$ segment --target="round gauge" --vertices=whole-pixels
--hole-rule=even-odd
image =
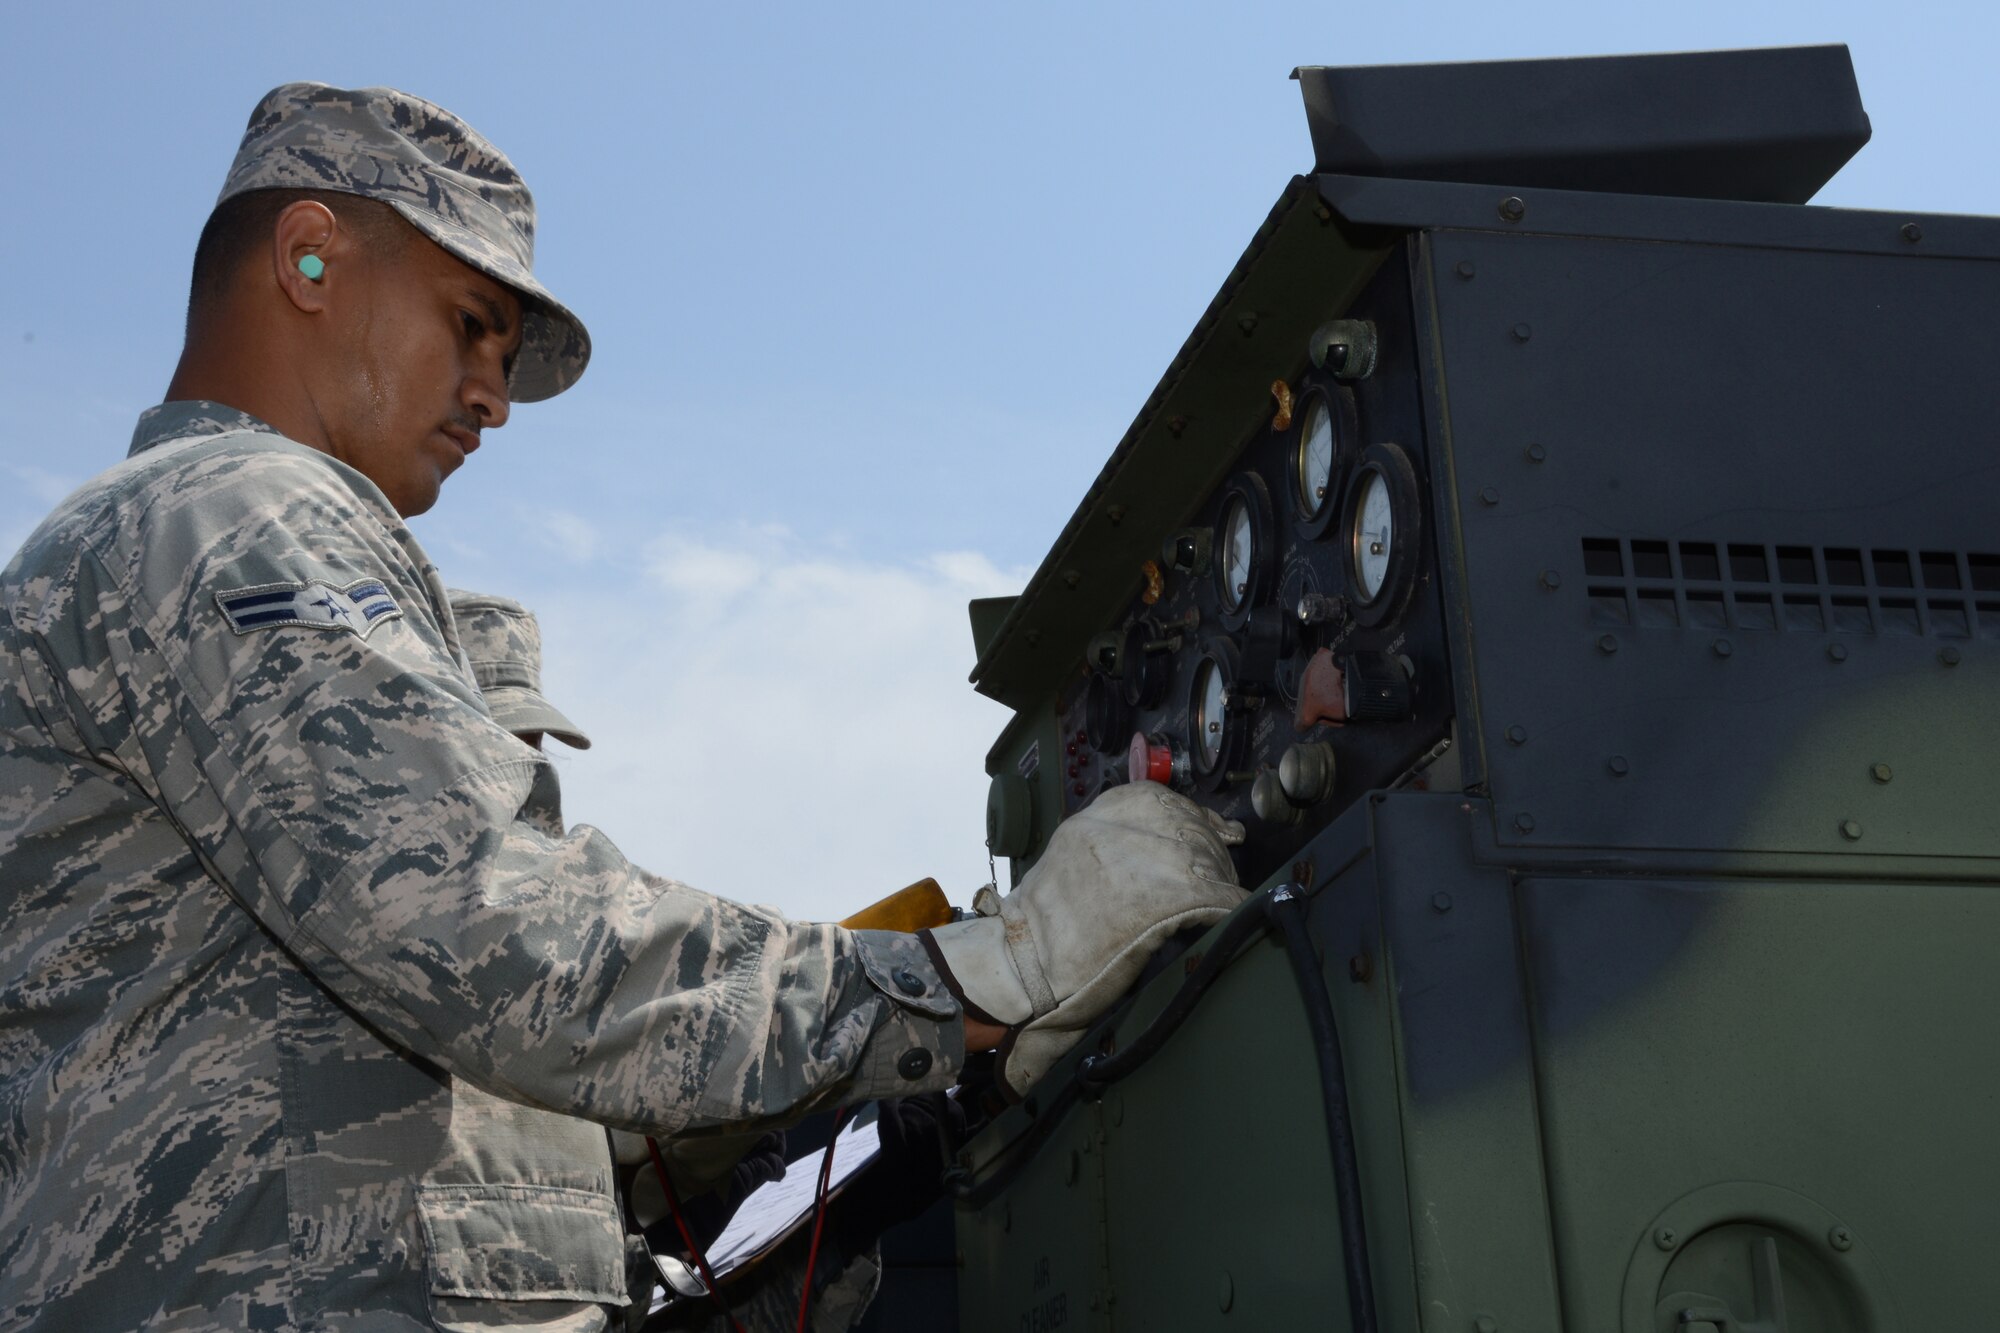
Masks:
[[[1211,642],[1197,660],[1188,686],[1187,703],[1188,752],[1191,774],[1201,789],[1213,791],[1223,786],[1242,746],[1244,727],[1243,699],[1239,698],[1238,650],[1231,641],[1219,639]]]
[[[1335,445],[1332,419],[1325,395],[1314,395],[1307,403],[1302,431],[1294,452],[1293,476],[1298,512],[1306,519],[1315,517],[1330,504]]]
[[[1371,468],[1363,472],[1358,482],[1359,492],[1350,539],[1357,600],[1370,603],[1379,595],[1387,575],[1395,538],[1393,509],[1387,479],[1379,469]]]
[[[1364,450],[1341,507],[1348,591],[1355,620],[1365,626],[1377,626],[1400,614],[1416,581],[1421,507],[1415,472],[1406,453],[1396,445],[1378,444]]]
[[[1223,604],[1232,611],[1248,598],[1252,560],[1255,550],[1255,539],[1247,498],[1239,495],[1232,498],[1224,513],[1221,529],[1221,558],[1218,566]]]
[[[1352,456],[1357,432],[1356,411],[1352,394],[1344,388],[1316,386],[1306,391],[1297,418],[1300,427],[1288,453],[1286,490],[1294,523],[1300,534],[1313,540],[1324,536],[1338,512],[1343,470]]]
[[[1216,660],[1205,656],[1197,666],[1190,719],[1191,741],[1197,765],[1203,770],[1213,769],[1221,758],[1225,736],[1226,683]]]
[[[1212,566],[1222,619],[1227,628],[1239,628],[1252,607],[1268,599],[1275,583],[1276,541],[1269,493],[1260,477],[1248,473],[1239,475],[1224,490],[1216,529]]]

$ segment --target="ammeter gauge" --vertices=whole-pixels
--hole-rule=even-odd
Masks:
[[[1300,428],[1289,454],[1288,481],[1289,500],[1296,527],[1303,536],[1313,539],[1323,536],[1339,509],[1339,472],[1353,451],[1355,434],[1354,407],[1350,393],[1341,389],[1314,388],[1306,393],[1299,416]]]
[[[1232,643],[1219,639],[1208,646],[1197,661],[1190,683],[1187,709],[1189,768],[1198,786],[1211,792],[1224,784],[1241,748],[1244,711],[1239,693],[1238,652]]]
[[[1277,544],[1268,491],[1260,477],[1248,473],[1237,476],[1225,489],[1216,533],[1213,569],[1223,623],[1230,628],[1240,628],[1250,608],[1268,598],[1273,588]]]
[[[1227,720],[1225,716],[1227,682],[1214,659],[1204,657],[1197,666],[1191,712],[1191,741],[1197,766],[1205,770],[1214,768],[1221,758]]]
[[[1342,508],[1346,572],[1354,618],[1364,626],[1380,625],[1400,613],[1415,582],[1421,511],[1414,470],[1403,450],[1392,444],[1377,444],[1364,451],[1350,484]]]

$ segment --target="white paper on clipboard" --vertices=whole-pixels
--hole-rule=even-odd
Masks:
[[[812,1218],[819,1174],[824,1154],[823,1149],[789,1163],[784,1178],[760,1186],[746,1198],[722,1233],[707,1250],[708,1264],[720,1282],[738,1268],[767,1253]],[[878,1125],[872,1114],[865,1123],[854,1123],[842,1129],[833,1142],[834,1158],[828,1187],[829,1197],[880,1152]],[[654,1256],[664,1284],[654,1289],[651,1308],[658,1311],[671,1299],[701,1298],[706,1294],[699,1274],[690,1266],[668,1256]]]

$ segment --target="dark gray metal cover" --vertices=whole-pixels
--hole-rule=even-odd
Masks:
[[[1806,203],[1871,136],[1846,45],[1732,51],[1400,66],[1298,68],[1318,172],[1503,185],[1785,203]]]

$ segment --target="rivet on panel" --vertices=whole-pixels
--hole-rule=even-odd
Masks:
[[[1259,317],[1255,312],[1244,314],[1238,318],[1237,323],[1240,330],[1245,337],[1253,336],[1258,323]]]
[[[1433,895],[1431,902],[1435,911],[1439,913],[1445,913],[1450,911],[1453,905],[1453,900],[1450,894],[1446,892],[1440,891]]]
[[[1613,654],[1617,652],[1620,643],[1614,634],[1606,633],[1599,636],[1597,646],[1601,653],[1607,654]]]
[[[1524,322],[1514,324],[1511,330],[1511,334],[1516,341],[1523,342],[1530,340],[1532,333],[1531,326]]]
[[[1518,724],[1509,727],[1505,733],[1508,741],[1515,745],[1522,745],[1527,739],[1527,734],[1524,728]]]
[[[1916,243],[1922,241],[1923,233],[1921,227],[1915,222],[1907,222],[1901,227],[1900,233],[1905,242]]]
[[[1840,832],[1843,837],[1850,841],[1858,841],[1863,835],[1862,827],[1858,821],[1850,819],[1841,821]]]
[[[1630,770],[1629,762],[1623,755],[1614,755],[1607,760],[1607,769],[1613,777],[1622,777],[1627,775]]]
[[[1893,774],[1890,764],[1878,762],[1870,766],[1870,776],[1877,784],[1887,784],[1892,780]]]
[[[1733,654],[1733,644],[1727,637],[1714,639],[1713,648],[1715,655],[1721,658],[1727,658]]]
[[[1525,203],[1520,197],[1511,195],[1502,199],[1498,206],[1499,215],[1505,220],[1511,222],[1519,222],[1525,215]]]
[[[1956,646],[1948,645],[1940,650],[1938,656],[1941,663],[1946,666],[1956,666],[1961,660],[1961,652]]]
[[[1127,511],[1126,507],[1121,505],[1110,505],[1106,511],[1106,518],[1112,526],[1119,526],[1125,518]]]
[[[1544,445],[1537,443],[1533,443],[1527,446],[1526,455],[1531,462],[1540,463],[1545,462],[1549,454]]]
[[[1470,280],[1475,276],[1476,270],[1472,260],[1459,260],[1455,268],[1458,277],[1464,280]]]
[[[1515,829],[1524,834],[1532,832],[1536,825],[1536,821],[1530,813],[1522,812],[1515,817],[1514,824]]]
[[[1845,1252],[1851,1249],[1854,1243],[1854,1238],[1849,1228],[1842,1225],[1836,1225],[1828,1232],[1828,1244],[1837,1251]]]
[[[1672,1251],[1678,1243],[1678,1235],[1672,1228],[1662,1227],[1655,1231],[1653,1238],[1656,1247],[1663,1251]]]
[[[1559,571],[1552,569],[1547,569],[1540,575],[1540,583],[1543,588],[1550,590],[1556,589],[1560,586],[1561,578]]]
[[[1486,486],[1479,493],[1479,498],[1484,505],[1495,506],[1500,502],[1500,496],[1496,487]]]
[[[1836,663],[1844,662],[1848,656],[1848,650],[1844,644],[1836,643],[1828,645],[1827,655],[1830,660]]]
[[[1082,576],[1080,572],[1075,570],[1063,572],[1062,580],[1066,587],[1073,590],[1080,586]]]

